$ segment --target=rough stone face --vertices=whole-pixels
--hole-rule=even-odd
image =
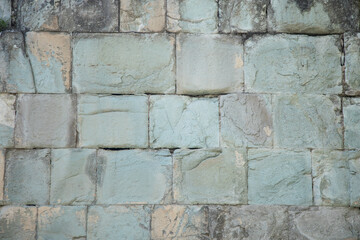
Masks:
[[[145,206],[110,206],[108,207],[94,206],[89,208],[88,219],[88,223],[87,240],[101,240],[105,239],[109,240],[128,239],[150,239],[150,209]]]
[[[0,204],[5,200],[4,197],[4,184],[5,168],[5,151],[4,149],[0,149]]]
[[[340,63],[341,55],[339,48],[340,44],[339,37],[335,36],[319,36],[289,35],[282,34],[278,35],[256,35],[245,42],[245,64],[244,68],[245,76],[245,84],[247,92],[292,93],[307,93],[330,94],[338,94],[342,92],[341,82],[342,80],[342,72]]]
[[[70,44],[71,40],[69,34],[61,33],[37,32],[28,32],[26,36],[27,52],[30,58],[35,80],[37,92],[40,93],[64,93],[70,91],[70,84],[71,56],[71,48]]]
[[[52,166],[50,203],[53,204],[78,205],[91,204],[95,198],[96,170],[96,150],[88,149],[54,149],[51,153],[52,160],[51,163]]]
[[[170,205],[166,206],[159,206],[155,208],[152,214],[151,231],[151,239],[191,239],[193,240],[198,239],[208,239],[209,234],[208,225],[208,218],[209,212],[208,207],[202,206],[189,206]]]
[[[17,147],[25,148],[40,147],[75,147],[76,135],[75,122],[76,115],[75,106],[75,96],[71,95],[50,94],[34,95],[22,95],[18,95],[17,104],[17,110],[15,134],[15,143]]]
[[[347,85],[346,88],[346,93],[350,95],[359,95],[360,93],[360,33],[356,33],[358,34],[345,34],[345,52],[346,56],[345,63],[345,80]]]
[[[70,206],[54,207],[43,206],[38,208],[38,240],[45,240],[50,239],[54,240],[67,239],[86,239],[86,207],[74,207]]]
[[[145,1],[137,0],[122,0],[120,8],[120,32],[159,32],[164,30],[165,26],[165,0],[149,0]]]
[[[80,34],[75,37],[73,51],[74,58],[73,69],[73,87],[75,92],[82,93],[122,93],[126,94],[153,93],[174,93],[175,89],[174,56],[174,47],[175,41],[173,36],[162,34],[118,34],[114,35],[84,34]]]
[[[209,211],[210,239],[217,240],[248,239],[246,240],[257,239],[269,239],[288,240],[288,220],[287,207],[279,206],[257,206],[245,205],[243,206],[212,206]]]
[[[360,207],[360,183],[359,185],[360,179],[360,152],[358,151],[353,151],[349,152],[349,160],[350,180],[350,205],[356,207]]]
[[[14,144],[14,138],[15,118],[15,106],[16,96],[14,95],[4,94],[0,94],[0,147],[12,147]]]
[[[342,131],[340,111],[341,106],[339,97],[335,96],[313,95],[280,95],[275,96],[274,105],[274,145],[280,147],[318,148],[333,148],[338,149],[342,147]]]
[[[249,204],[260,204],[269,205],[273,204],[290,205],[312,205],[312,192],[311,169],[311,159],[310,152],[304,151],[272,150],[274,149],[248,149],[248,196]]]
[[[146,148],[148,145],[148,98],[144,96],[126,96],[86,95],[81,95],[78,101],[78,119],[79,145],[82,147],[108,147],[131,148]]]
[[[253,0],[219,0],[219,32],[230,33],[259,32],[265,32],[267,27],[266,16],[267,7],[269,3],[269,0],[251,1]]]
[[[0,239],[5,240],[23,239],[30,240],[35,240],[36,232],[36,214],[37,210],[36,207],[24,207],[8,206],[4,206],[0,208]]]
[[[176,150],[174,153],[174,200],[178,203],[192,204],[197,203],[219,203],[234,204],[247,203],[247,180],[246,171],[247,165],[245,157],[245,149],[239,149],[236,150],[227,148],[222,149],[202,150]]]
[[[271,0],[271,6],[268,10],[268,25],[270,31],[281,32],[304,33],[314,33],[318,34],[333,33],[339,33],[347,31],[355,31],[359,29],[359,4],[357,0],[345,0],[343,1],[331,0]]]
[[[156,148],[196,148],[203,147],[210,148],[219,147],[219,119],[218,100],[215,98],[193,98],[182,96],[150,96],[150,146]]]
[[[344,139],[345,148],[355,149],[353,148],[359,149],[360,147],[360,140],[359,142],[360,134],[360,99],[354,98],[344,98],[343,103],[344,125],[345,128]]]
[[[97,193],[97,203],[102,204],[132,204],[137,203],[158,204],[169,203],[172,199],[171,193],[172,175],[172,159],[169,150],[150,151],[136,150],[110,151],[99,150],[98,182]]]
[[[272,146],[273,132],[271,97],[270,95],[246,94],[242,94],[235,94],[220,96],[221,127],[221,140],[222,146],[233,146],[237,147],[246,146]]]
[[[182,34],[177,37],[176,57],[177,59],[177,93],[184,94],[195,94],[193,95],[224,93],[242,91],[243,85],[243,46],[241,37],[208,34],[210,35],[196,35]]]
[[[217,16],[218,8],[216,0],[184,0],[180,1],[176,0],[167,0],[167,30],[171,32],[190,32],[213,33],[217,32]]]
[[[2,19],[2,20],[7,22],[10,23],[11,17],[11,0],[4,0],[0,2],[0,19]]]
[[[6,152],[5,191],[7,202],[18,204],[48,204],[50,177],[50,151],[46,148],[41,150],[9,150]]]

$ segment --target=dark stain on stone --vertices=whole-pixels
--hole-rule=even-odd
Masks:
[[[105,156],[97,156],[97,173],[97,184],[102,187],[104,175],[106,167],[106,164],[107,160]]]
[[[314,3],[314,0],[294,0],[298,7],[301,11],[301,12],[308,11],[310,10]]]
[[[96,178],[97,180],[96,173],[96,167],[97,163],[96,154],[95,152],[91,154],[90,154],[87,159],[86,168],[86,173],[93,184],[96,184]]]

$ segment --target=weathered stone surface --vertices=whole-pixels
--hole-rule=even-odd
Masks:
[[[227,33],[260,32],[265,32],[267,27],[266,16],[267,7],[269,3],[269,0],[251,1],[253,0],[219,0],[219,31],[222,32]]]
[[[218,8],[216,0],[184,0],[180,1],[176,0],[167,0],[167,30],[171,32],[191,32],[212,33],[217,32],[217,16]]]
[[[0,19],[1,19],[6,22],[10,24],[11,16],[11,0],[4,0],[0,2]]]
[[[96,150],[88,149],[56,149],[51,152],[52,161],[51,162],[52,167],[50,203],[53,204],[78,205],[91,204],[95,198],[96,170]]]
[[[212,206],[209,211],[210,239],[217,240],[245,239],[249,240],[254,239],[267,239],[288,240],[288,220],[287,207],[279,206],[257,206],[246,205],[242,206]]]
[[[260,204],[269,205],[273,204],[290,205],[312,205],[312,192],[311,169],[311,159],[310,152],[304,151],[272,150],[274,149],[248,149],[248,196],[249,204]]]
[[[342,1],[334,0],[272,0],[270,8],[268,10],[268,26],[270,31],[300,33],[314,33],[318,34],[331,33],[339,33],[347,31],[355,31],[359,29],[359,4],[357,0],[346,0]]]
[[[50,239],[54,240],[67,239],[77,239],[86,238],[86,207],[74,207],[70,206],[54,207],[43,206],[38,208],[38,240],[45,240]]]
[[[78,101],[78,119],[79,145],[82,147],[103,147],[146,148],[148,145],[148,100],[146,96],[126,96],[86,95],[81,95]]]
[[[71,53],[71,48],[70,44],[71,40],[69,34],[61,33],[37,32],[28,32],[26,35],[27,52],[30,58],[33,71],[36,88],[38,93],[64,93],[70,91],[70,87]]]
[[[169,150],[150,151],[138,150],[108,151],[99,150],[98,182],[97,193],[97,203],[102,204],[132,204],[137,203],[158,204],[169,203],[172,199],[171,193],[172,175],[172,159]]]
[[[218,100],[215,98],[193,98],[182,96],[150,96],[150,143],[151,147],[176,148],[192,148],[205,147],[210,148],[219,147],[219,117]]]
[[[0,94],[0,147],[12,147],[14,144],[14,138],[15,118],[15,105],[16,97],[15,95],[5,94]]]
[[[359,142],[360,136],[360,99],[354,98],[344,98],[343,101],[344,126],[345,127],[344,140],[345,148],[349,148],[351,149],[355,148],[359,149],[360,147],[360,140]]]
[[[274,145],[280,147],[318,148],[333,148],[338,149],[342,147],[342,131],[340,111],[341,106],[339,97],[335,96],[313,95],[280,95],[275,96],[274,105]]]
[[[4,186],[5,168],[5,149],[0,149],[0,205],[4,200]]]
[[[73,87],[75,92],[82,93],[121,93],[128,94],[132,93],[136,94],[141,93],[174,93],[175,89],[175,84],[174,49],[175,41],[173,36],[162,34],[119,34],[113,35],[85,34],[81,34],[76,36],[73,49]]]
[[[350,151],[349,154],[349,160],[350,180],[350,205],[356,207],[360,207],[360,156],[360,152],[358,151]]]
[[[0,239],[5,240],[13,240],[18,239],[35,240],[36,232],[36,216],[37,211],[36,207],[22,207],[8,206],[4,206],[0,208]]]
[[[256,35],[245,42],[245,67],[244,65],[246,91],[251,92],[259,92],[282,93],[286,92],[297,93],[316,93],[337,94],[342,92],[341,82],[342,80],[342,72],[340,63],[341,53],[339,49],[340,43],[339,37],[335,36],[319,36],[289,35],[281,34],[279,35]]]
[[[208,207],[202,206],[189,206],[170,205],[166,206],[159,206],[155,208],[152,214],[151,231],[151,239],[191,239],[193,240],[198,239],[208,239],[209,234],[208,225],[208,216],[209,212]]]
[[[159,32],[164,30],[165,26],[165,0],[148,0],[144,1],[138,0],[122,0],[120,8],[120,32]]]
[[[41,150],[7,150],[6,155],[5,190],[6,198],[10,203],[21,204],[48,204],[50,177],[50,151],[46,148]]]
[[[176,150],[174,153],[174,200],[178,203],[192,204],[197,203],[219,203],[234,204],[247,203],[247,178],[246,173],[247,165],[244,149],[238,149],[222,148],[224,149],[200,150]]]
[[[87,240],[100,240],[107,239],[105,240],[132,239],[150,239],[150,209],[145,206],[110,206],[108,207],[94,206],[89,208],[88,219],[88,223]]]
[[[207,35],[196,35],[182,34],[177,37],[176,57],[177,59],[177,93],[184,94],[195,94],[193,95],[224,93],[241,91],[243,87],[243,49],[242,38],[237,36],[215,35],[211,34]]]
[[[246,94],[242,94],[235,94],[220,96],[221,127],[221,140],[222,146],[233,146],[237,147],[242,146],[272,146],[273,133],[273,123],[272,116],[271,95]]]
[[[346,88],[346,93],[350,95],[359,95],[360,93],[360,33],[356,33],[358,34],[345,34],[345,52],[346,56],[345,63],[345,81],[347,85]]]
[[[75,147],[76,135],[75,120],[76,116],[75,103],[75,96],[71,95],[50,94],[34,95],[22,95],[18,95],[17,104],[17,110],[15,134],[15,143],[17,147],[25,148],[40,147]]]

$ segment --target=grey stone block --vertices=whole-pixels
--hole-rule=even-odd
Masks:
[[[345,59],[345,80],[346,84],[345,89],[346,89],[346,93],[350,95],[359,95],[360,93],[360,33],[346,33],[345,36],[345,50],[344,48],[346,58]]]
[[[0,147],[13,147],[14,145],[14,138],[15,118],[15,106],[16,96],[14,95],[4,94],[0,94]]]
[[[360,136],[360,99],[354,98],[344,98],[343,101],[343,105],[344,125],[345,129],[344,136],[344,144],[345,148],[352,149],[360,149],[360,140],[359,142]]]

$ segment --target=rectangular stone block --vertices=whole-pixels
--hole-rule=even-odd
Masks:
[[[1,19],[6,22],[10,25],[11,19],[11,0],[4,0],[0,2],[0,19]]]
[[[134,150],[112,151],[99,150],[98,157],[99,157],[98,176],[97,199],[97,203],[102,204],[137,204],[141,203],[145,204],[162,204],[172,202],[172,159],[169,150],[149,151],[151,150]]]
[[[150,146],[156,148],[199,148],[203,147],[210,148],[214,148],[219,147],[219,117],[218,100],[215,98],[192,98],[184,96],[150,96]]]
[[[310,152],[306,151],[296,151],[268,149],[248,149],[248,198],[249,204],[272,205],[276,204],[285,205],[312,205],[312,191],[311,168],[311,159]]]
[[[342,131],[340,111],[341,107],[340,99],[336,96],[316,95],[276,95],[274,101],[274,145],[278,147],[301,148],[333,148],[338,149],[342,147]]]
[[[344,37],[345,43],[345,56],[346,54],[345,63],[345,77],[346,87],[345,85],[346,94],[353,95],[359,95],[360,93],[360,33],[356,33],[358,34],[345,34],[345,39]]]
[[[20,204],[48,204],[49,198],[50,172],[50,150],[46,149],[39,150],[8,150],[6,154],[5,189],[6,199],[9,203]]]
[[[37,235],[39,240],[46,240],[50,239],[54,240],[69,239],[86,239],[86,207],[59,206],[55,207],[43,206],[38,208],[38,233]]]
[[[177,203],[186,204],[238,204],[247,204],[247,166],[245,149],[238,149],[222,148],[224,149],[194,150],[176,150],[174,153],[174,178],[173,182],[174,190],[174,199]]]
[[[319,36],[289,35],[282,34],[278,35],[257,35],[249,39],[245,43],[245,64],[244,68],[246,92],[291,93],[299,93],[338,94],[342,92],[342,75],[340,43],[340,38],[337,36]]]
[[[91,95],[81,95],[78,100],[78,120],[79,146],[84,147],[106,147],[129,148],[146,148],[148,145],[148,100],[146,96],[121,96]]]
[[[242,38],[237,36],[215,35],[211,34],[203,35],[198,35],[180,34],[177,38],[176,54],[177,64],[177,93],[194,95],[211,94],[225,93],[242,91],[243,85],[243,47]]]
[[[52,162],[51,160],[51,183],[50,204],[79,205],[91,204],[95,199],[96,169],[97,168],[96,153],[96,149],[55,149],[51,151]]]
[[[90,240],[101,240],[138,239],[150,239],[150,209],[145,206],[110,206],[106,207],[98,206],[93,206],[89,208],[88,218],[87,239]]]
[[[160,34],[114,34],[110,35],[91,34],[81,34],[76,36],[73,45],[73,88],[76,93],[114,93],[129,94],[152,93],[174,93],[175,89],[175,54],[174,50],[175,40],[172,35]]]
[[[14,138],[15,118],[15,105],[16,97],[15,95],[5,94],[0,94],[0,147],[4,148],[7,147],[13,147],[14,145]]]
[[[76,139],[76,130],[75,123],[76,115],[75,104],[76,100],[74,95],[58,94],[24,95],[18,95],[17,104],[17,109],[15,135],[15,145],[20,148],[49,147],[57,148],[62,147],[74,147]]]
[[[360,207],[360,156],[360,152],[358,151],[351,151],[349,155],[349,160],[350,180],[350,206],[356,207]]]
[[[345,130],[344,135],[344,144],[345,148],[352,149],[360,149],[360,140],[359,142],[360,136],[360,99],[354,98],[344,98],[343,100],[343,104],[344,126]]]
[[[4,197],[4,187],[5,169],[5,149],[0,149],[0,204],[5,200]]]

